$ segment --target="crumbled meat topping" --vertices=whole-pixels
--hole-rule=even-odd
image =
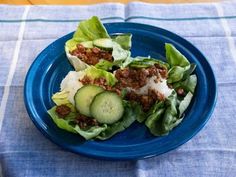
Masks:
[[[144,111],[148,111],[157,100],[161,101],[165,100],[165,98],[163,94],[159,93],[159,92],[152,89],[149,89],[147,95],[142,95],[138,94],[133,91],[128,92],[126,96],[126,99],[131,101],[135,101],[141,104],[143,108]]]
[[[81,129],[84,129],[88,127],[94,126],[98,126],[98,124],[97,120],[89,117],[87,117],[83,115],[79,114],[74,121]]]
[[[158,82],[161,78],[167,78],[167,69],[157,64],[155,64],[155,65],[148,68],[137,69],[133,68],[118,69],[115,73],[115,77],[117,78],[120,83],[122,87],[129,87],[135,89],[137,89],[142,87],[145,85],[146,85],[148,78],[155,76],[156,76],[156,82]]]
[[[183,88],[178,88],[177,90],[177,94],[181,96],[185,96],[185,92]]]
[[[108,51],[102,50],[96,47],[91,48],[85,48],[83,45],[79,44],[78,44],[75,49],[71,52],[70,53],[71,55],[76,56],[86,63],[92,65],[96,65],[99,61],[101,59],[108,60],[106,61],[111,61],[113,60],[111,51]]]
[[[56,107],[56,112],[60,118],[61,117],[64,118],[68,115],[69,115],[71,111],[70,107],[69,107],[65,105],[61,105]]]
[[[79,125],[81,129],[83,129],[93,126],[98,126],[98,124],[97,120],[89,117],[83,116],[85,115],[78,114],[73,122],[78,125]],[[61,105],[56,107],[56,113],[60,116],[58,117],[64,118],[68,115],[69,115],[71,111],[70,107],[69,107],[65,105]]]
[[[173,89],[173,85],[171,84],[167,84],[167,86],[171,89]]]
[[[82,78],[84,79],[78,80],[84,84],[82,85],[86,85],[91,84],[99,86],[103,88],[104,90],[116,92],[119,95],[121,95],[121,91],[122,89],[117,85],[116,85],[113,87],[107,84],[106,79],[103,77],[98,78],[94,79],[91,78],[86,75]]]
[[[86,75],[81,79],[79,81],[84,85],[92,84],[93,83],[93,79],[89,77]]]

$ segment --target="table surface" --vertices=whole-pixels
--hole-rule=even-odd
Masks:
[[[185,4],[154,4],[133,2],[128,4],[114,3],[80,6],[18,6],[0,5],[0,107],[0,176],[11,177],[47,177],[56,176],[63,177],[86,176],[133,177],[165,177],[187,176],[196,177],[236,177],[236,171],[236,91],[236,17],[236,2]],[[23,92],[25,75],[35,58],[45,47],[58,38],[76,29],[79,20],[88,18],[95,14],[103,19],[103,22],[133,22],[147,24],[167,29],[187,39],[203,52],[211,65],[216,75],[218,90],[218,98],[215,110],[208,123],[195,137],[185,144],[174,150],[165,154],[148,159],[133,161],[108,161],[92,159],[65,151],[45,138],[37,129],[29,118],[24,105]]]
[[[127,3],[132,1],[134,0],[112,0],[114,1],[108,0],[76,0],[78,1],[72,0],[0,0],[0,3],[11,4],[67,4],[65,5],[76,4],[81,5],[88,4],[92,4],[108,2],[114,2]],[[143,2],[156,3],[188,3],[205,2],[212,2],[223,1],[221,0],[139,0]]]

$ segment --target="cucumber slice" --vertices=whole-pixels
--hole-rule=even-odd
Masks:
[[[92,85],[88,85],[81,87],[76,93],[74,97],[75,102],[75,106],[78,111],[82,114],[86,116],[91,117],[90,110],[90,105],[94,97],[99,93],[104,91],[104,89],[98,86]]]
[[[94,97],[94,99],[91,104],[90,109],[91,114],[98,122],[107,124],[111,124],[117,122],[122,116],[124,112],[124,108],[123,106],[121,97],[119,97],[116,93],[107,91],[103,91],[105,92],[100,93]]]
[[[79,43],[84,46],[86,48],[93,48],[94,46],[93,45],[93,41],[87,41]]]
[[[101,39],[97,39],[93,41],[93,45],[94,45],[99,48],[107,50],[112,50],[113,48],[113,44],[112,39],[108,38],[99,38]]]

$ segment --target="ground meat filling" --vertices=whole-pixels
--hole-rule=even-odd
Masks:
[[[73,122],[78,125],[81,129],[85,129],[93,126],[98,126],[98,124],[97,120],[89,117],[83,116],[85,115],[78,114]],[[65,117],[71,113],[71,111],[70,107],[69,107],[65,105],[60,105],[56,107],[56,112],[58,115],[60,117],[64,119]]]
[[[133,68],[118,69],[115,73],[115,77],[117,78],[120,83],[121,87],[126,88],[124,87],[129,87],[135,89],[137,89],[142,87],[145,85],[146,85],[148,78],[155,76],[157,77],[157,80],[163,78],[167,78],[167,69],[157,64],[155,64],[155,65],[148,68],[137,69]]]
[[[117,85],[120,88],[126,88],[128,87],[134,89],[138,89],[146,85],[149,78],[155,76],[156,76],[156,82],[159,82],[161,78],[167,78],[167,74],[168,72],[166,68],[161,66],[157,64],[155,64],[155,65],[148,68],[137,69],[131,68],[120,69],[116,71],[115,76],[119,82]],[[143,95],[138,94],[133,91],[132,90],[127,93],[125,99],[132,101],[139,102],[142,106],[144,111],[148,111],[157,100],[164,100],[165,96],[157,91],[149,88],[148,93],[149,94]]]
[[[112,60],[113,60],[111,51],[107,51],[100,49],[96,47],[90,48],[85,48],[83,45],[79,44],[78,44],[75,49],[71,52],[70,53],[70,54],[79,58],[86,63],[90,65],[95,65],[100,61],[98,60],[103,59],[112,62]]]
[[[74,121],[81,129],[85,129],[93,126],[98,126],[98,123],[96,119],[90,118],[83,115],[79,114]]]
[[[165,100],[165,98],[163,94],[159,93],[159,92],[152,89],[149,89],[147,95],[141,95],[137,94],[133,91],[128,92],[126,95],[126,99],[128,100],[137,102],[141,104],[144,112],[148,111],[157,100],[161,101]]]
[[[186,94],[183,88],[178,88],[177,90],[177,94],[180,96],[185,96]]]
[[[94,79],[91,78],[87,76],[84,76],[83,79],[79,80],[84,85],[92,84],[95,85],[102,87],[104,90],[116,92],[119,95],[121,95],[121,91],[122,89],[116,85],[113,87],[108,85],[105,78],[103,77],[98,78]]]
[[[65,105],[59,105],[61,106],[57,106],[56,109],[56,113],[57,113],[59,117],[64,118],[68,115],[69,115],[71,111],[70,107],[69,107]]]

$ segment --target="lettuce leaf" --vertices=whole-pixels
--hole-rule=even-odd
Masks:
[[[48,114],[49,114],[56,125],[60,128],[73,133],[77,133],[75,129],[70,125],[70,122],[76,117],[76,113],[75,112],[71,112],[68,116],[65,117],[67,118],[62,119],[64,118],[59,117],[55,110],[56,110],[56,106],[52,107],[49,111],[48,109]]]
[[[88,77],[91,77],[92,79],[101,78],[99,77],[104,77],[106,80],[108,85],[112,86],[116,84],[117,80],[115,76],[113,76],[115,75],[111,73],[101,69],[97,69],[96,67],[92,66],[90,67],[89,67],[85,70],[84,71]]]
[[[90,128],[87,130],[82,130],[77,124],[74,128],[75,131],[87,140],[91,139],[96,138],[99,134],[107,129],[107,125],[105,124],[104,124],[100,126],[94,126]]]
[[[123,34],[115,36],[113,39],[113,41],[119,44],[122,48],[126,50],[130,50],[131,49],[132,41],[131,43],[132,35],[133,34],[128,33],[127,34]]]
[[[184,80],[188,78],[190,78],[188,77],[192,74],[196,67],[196,64],[191,64],[188,66],[184,68],[187,68],[184,73],[182,80]]]
[[[166,51],[166,56],[167,60],[171,67],[169,71],[168,72],[168,77],[167,82],[173,84],[174,89],[177,90],[178,88],[182,88],[186,91],[184,92],[189,92],[194,93],[195,88],[197,83],[197,79],[196,75],[191,75],[195,69],[196,68],[196,64],[190,64],[186,57],[183,55],[171,44],[166,43],[165,45]]]
[[[145,125],[149,128],[149,130],[152,134],[156,136],[160,136],[162,134],[161,130],[162,130],[161,126],[162,116],[165,110],[165,108],[158,108],[160,109],[156,110],[156,112],[149,116],[149,118],[145,121]]]
[[[109,125],[107,125],[107,129],[99,134],[100,135],[96,137],[97,139],[104,140],[108,139],[117,133],[122,131],[129,127],[136,119],[137,116],[139,116],[139,114],[135,109],[134,104],[133,106],[130,102],[124,101],[123,104],[125,109],[124,114],[121,119],[117,122],[113,124]]]
[[[169,70],[168,75],[168,83],[173,83],[183,80],[188,79],[191,73],[195,70],[196,66],[195,64],[191,64],[185,67],[178,66],[174,66]]]
[[[169,83],[173,83],[179,81],[183,78],[184,74],[189,67],[190,66],[184,67],[186,68],[178,66],[174,66],[169,70],[168,74],[168,78],[167,82]]]
[[[173,85],[174,89],[182,88],[187,92],[189,92],[194,93],[197,83],[197,77],[194,73],[193,75],[191,75],[186,79],[179,82],[174,83]]]
[[[60,128],[73,133],[77,133],[79,134],[87,140],[97,138],[95,139],[105,140],[111,137],[117,133],[122,131],[129,127],[136,119],[137,116],[139,116],[139,113],[135,107],[136,105],[126,101],[124,101],[125,112],[124,113],[123,117],[117,122],[111,125],[103,124],[99,126],[95,126],[88,128],[90,129],[83,130],[77,125],[74,124],[73,121],[76,117],[77,113],[73,105],[72,104],[68,104],[68,106],[72,108],[72,112],[67,116],[64,118],[60,118],[56,112],[56,106],[47,111],[56,125]]]
[[[138,56],[134,58],[132,58],[130,57],[126,59],[123,63],[122,67],[127,67],[127,66],[135,68],[146,68],[154,65],[155,64],[159,64],[159,65],[164,67],[168,69],[169,68],[169,64],[163,61],[156,59],[148,57],[144,57]]]
[[[119,44],[115,42],[113,42],[113,46],[112,55],[114,59],[114,63],[118,64],[122,64],[120,63],[125,60],[129,57],[130,57],[131,54],[130,51],[123,49],[120,44]]]
[[[72,39],[68,40],[66,43],[66,47],[71,51],[75,48],[76,44],[87,41],[92,41],[96,39],[103,38],[110,38],[110,37],[105,28],[98,17],[97,16],[93,16],[92,18],[80,22],[78,27],[74,34]]]
[[[77,57],[70,54],[69,50],[70,49],[66,47],[68,46],[65,47],[66,55],[69,61],[76,71],[80,71],[86,69],[89,65],[84,62]]]
[[[80,82],[80,78],[81,80],[85,75],[84,71],[80,71],[78,72],[74,71],[70,71],[62,81],[60,85],[61,89],[61,91],[67,91],[68,93],[68,97],[67,97],[71,104],[72,103],[74,106],[74,95],[76,94],[77,90],[81,88],[83,85],[84,84]]]
[[[180,123],[180,121],[178,121],[179,117],[178,116],[177,108],[178,104],[177,95],[175,92],[173,94],[169,96],[165,103],[166,105],[166,109],[163,117],[161,130],[160,135],[165,135],[169,133],[172,129]]]
[[[147,118],[145,123],[147,126],[153,123],[151,122],[154,121],[158,121],[156,120],[160,118],[158,117],[157,119],[157,116],[161,113],[157,113],[159,112],[157,111],[163,108],[164,108],[164,101],[160,101],[160,102],[157,101],[147,113]]]
[[[73,105],[69,104],[66,105],[71,108],[72,112],[69,115],[64,118],[59,117],[55,110],[56,110],[56,106],[55,106],[49,110],[48,109],[48,113],[51,117],[54,122],[58,127],[67,131],[70,132],[78,134],[85,138],[87,140],[95,138],[98,135],[108,127],[106,126],[108,125],[104,124],[100,126],[95,126],[88,128],[90,129],[85,130],[79,129],[81,128],[77,125],[74,125],[73,121],[76,117],[77,114],[75,109]]]
[[[149,129],[152,134],[156,136],[161,136],[169,134],[170,131],[175,127],[180,124],[184,117],[183,114],[184,112],[188,107],[190,103],[193,96],[193,95],[190,91],[181,101],[177,96],[176,91],[172,91],[174,92],[164,101],[156,102],[152,108],[148,111],[147,116],[148,116],[145,122],[145,124]]]
[[[98,63],[94,66],[99,69],[106,70],[106,71],[111,70],[114,64],[113,63],[106,60],[100,60],[99,63]]]
[[[190,103],[193,96],[191,92],[188,92],[188,93],[184,98],[182,101],[178,100],[176,96],[174,96],[171,98],[167,100],[167,104],[169,105],[166,110],[163,118],[162,127],[162,135],[166,135],[167,134],[175,127],[181,123],[184,117],[183,114],[184,112],[188,107]]]
[[[116,36],[113,40],[113,47],[112,54],[114,61],[114,65],[121,66],[119,67],[123,66],[123,62],[128,59],[130,58],[131,52],[129,51],[131,47],[131,41],[132,35],[130,34],[123,34]]]
[[[184,98],[180,103],[178,108],[179,112],[179,117],[181,117],[184,112],[188,107],[192,99],[193,95],[191,92],[188,92],[186,96]]]
[[[129,65],[133,60],[133,58],[132,57],[128,57],[118,65],[122,68],[122,69],[129,66]]]
[[[176,121],[178,112],[177,111],[177,105],[178,101],[177,100],[177,96],[176,92],[173,92],[167,99],[165,102],[161,101],[160,102],[156,102],[152,109],[149,113],[149,115],[146,121],[145,120],[145,124],[149,129],[152,134],[156,136],[162,136],[168,134],[172,129],[174,127],[172,123],[175,123]]]
[[[72,51],[75,49],[76,49],[76,45],[81,42],[77,41],[75,41],[77,40],[73,38],[69,40],[68,40],[65,45],[65,50],[66,48],[67,52]]]
[[[190,65],[190,64],[186,57],[179,52],[173,45],[169,43],[165,43],[166,57],[167,61],[171,67],[175,66],[179,66],[184,67]]]
[[[147,116],[146,114],[142,109],[141,105],[135,102],[134,102],[132,103],[131,103],[133,107],[134,112],[136,116],[136,120],[140,123],[144,122]]]
[[[86,41],[90,41],[101,38],[110,38],[109,34],[107,33],[106,29],[103,25],[100,20],[97,16],[93,16],[93,17],[87,20],[81,21],[79,24],[78,28],[74,34],[73,37],[74,38],[78,41],[82,42]]]
[[[53,102],[57,105],[68,104],[70,103],[68,99],[69,93],[69,91],[63,91],[55,93],[52,97]]]

